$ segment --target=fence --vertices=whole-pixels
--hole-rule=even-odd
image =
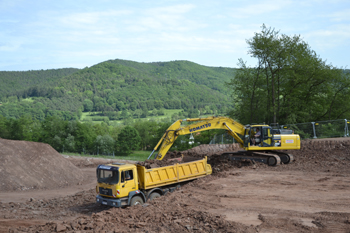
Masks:
[[[344,137],[348,137],[349,135],[348,125],[350,122],[346,119],[341,119],[339,120],[321,121],[295,124],[283,125],[282,124],[281,129],[289,129],[293,130],[295,134],[299,134],[302,139],[312,138],[316,139],[317,138],[323,138]]]
[[[293,124],[283,125],[279,127],[282,129],[292,129],[295,134],[299,134],[302,140],[303,139],[329,138],[340,137],[349,137],[349,133],[348,126],[350,123],[347,119],[341,119],[337,120],[323,121],[312,122]],[[235,142],[233,138],[226,133],[221,135],[215,135],[213,139],[211,140],[209,144],[227,144]]]
[[[223,133],[225,134],[218,135],[214,135],[214,137],[210,142],[209,144],[230,144],[235,143],[235,141],[233,137],[227,133]]]

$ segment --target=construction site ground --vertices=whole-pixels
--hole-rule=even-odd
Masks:
[[[173,192],[140,206],[121,208],[106,207],[95,203],[96,169],[97,164],[112,162],[116,160],[95,159],[84,157],[76,157],[60,155],[47,144],[0,139],[0,232],[350,232],[350,140],[346,138],[302,141],[302,149],[298,151],[291,151],[295,159],[294,163],[271,167],[264,164],[247,162],[232,162],[218,156],[221,151],[238,150],[236,145],[221,146],[205,145],[183,152],[184,157],[202,157],[206,155],[213,169],[213,175],[190,182]]]

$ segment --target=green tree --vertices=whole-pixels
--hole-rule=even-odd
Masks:
[[[325,120],[344,118],[350,113],[350,106],[344,104],[350,101],[350,82],[349,75],[342,70],[326,64],[310,47],[306,42],[301,39],[300,35],[290,36],[285,35],[263,25],[261,32],[255,34],[253,38],[247,40],[249,48],[248,52],[252,57],[257,59],[257,63],[256,67],[248,67],[244,61],[240,59],[238,64],[240,68],[232,80],[228,84],[233,91],[234,109],[231,114],[235,119],[239,120],[243,123],[290,123]]]
[[[141,109],[137,109],[134,111],[134,115],[138,116],[137,117],[137,118],[141,118],[140,117],[142,114],[142,110]]]
[[[110,135],[106,134],[102,136],[100,135],[99,134],[96,138],[96,147],[97,145],[99,149],[99,153],[104,154],[112,154],[114,151],[114,147],[115,141]]]
[[[85,99],[83,103],[84,109],[85,112],[89,112],[93,110],[93,102],[89,99]]]
[[[75,152],[75,145],[76,147],[75,137],[69,133],[68,134],[64,141],[64,145],[65,151],[74,152]]]
[[[142,150],[149,150],[154,148],[151,146],[156,146],[152,144],[155,138],[159,140],[162,135],[159,136],[157,132],[157,130],[159,127],[160,123],[158,123],[154,121],[138,121],[134,123],[133,127],[137,130],[139,134],[141,139],[140,146]]]
[[[89,153],[93,153],[96,151],[95,148],[95,140],[97,136],[95,131],[91,122],[82,123],[78,122],[77,123],[77,129],[75,133],[76,150],[79,152]]]
[[[58,151],[62,151],[63,149],[64,144],[64,139],[68,136],[67,133],[67,129],[68,121],[61,120],[61,119],[56,116],[52,116],[54,117],[47,117],[43,123],[42,121],[42,132],[40,140],[42,142],[47,143],[52,146],[52,147]]]
[[[8,127],[7,118],[1,115],[0,116],[0,138],[3,138],[8,139],[10,136],[10,131]]]
[[[142,111],[141,118],[146,118],[149,114],[147,109],[145,109]]]
[[[128,155],[134,150],[138,149],[141,141],[141,139],[138,132],[134,127],[130,126],[126,126],[126,127],[122,129],[119,135],[118,134],[117,145],[118,151],[122,153],[122,154],[126,154]]]

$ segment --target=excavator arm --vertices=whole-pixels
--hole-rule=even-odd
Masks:
[[[162,160],[173,144],[179,135],[185,135],[193,133],[207,130],[218,129],[226,129],[231,136],[234,137],[237,142],[243,147],[243,141],[239,135],[244,135],[245,128],[241,123],[237,122],[232,119],[225,117],[216,117],[212,117],[204,118],[191,118],[187,119],[179,120],[173,123],[166,131],[148,158],[149,159],[152,155],[158,148],[160,146],[158,153],[155,158],[159,160]],[[181,127],[181,123],[185,121],[190,122],[197,122],[186,126]]]

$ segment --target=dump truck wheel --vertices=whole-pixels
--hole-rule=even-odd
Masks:
[[[150,195],[149,199],[152,200],[161,196],[159,193],[155,192],[154,192]]]
[[[138,205],[143,205],[144,203],[143,199],[139,196],[136,196],[132,198],[130,204],[131,206]]]

